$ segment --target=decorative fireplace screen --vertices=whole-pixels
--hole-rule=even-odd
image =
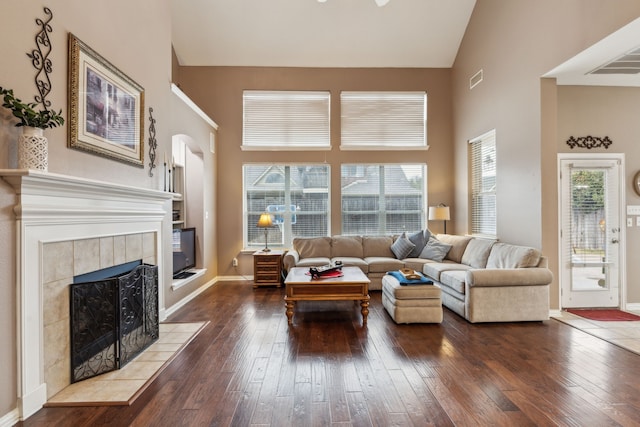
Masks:
[[[70,284],[71,360],[71,383],[73,383],[121,368],[143,351],[159,338],[158,292],[158,278],[157,267],[143,264],[120,276],[86,283]]]

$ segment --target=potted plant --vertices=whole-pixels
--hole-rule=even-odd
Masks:
[[[21,120],[15,126],[23,128],[23,134],[19,137],[18,154],[18,167],[21,169],[37,169],[46,171],[48,168],[48,144],[47,140],[43,135],[43,130],[64,125],[64,120],[61,109],[58,113],[50,109],[35,110],[39,103],[26,103],[15,96],[12,89],[7,89],[0,87],[0,94],[3,100],[2,106],[10,110],[13,116]]]
[[[5,89],[0,86],[0,94],[3,98],[3,102],[2,106],[11,110],[13,115],[20,120],[16,127],[30,127],[42,129],[51,128],[58,126],[64,125],[64,119],[62,116],[62,109],[58,112],[46,109],[37,111],[36,109],[37,103],[25,103],[20,99],[15,96],[12,89]]]

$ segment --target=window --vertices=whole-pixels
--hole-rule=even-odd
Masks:
[[[341,172],[342,234],[347,235],[396,234],[405,231],[415,231],[424,229],[426,223],[425,219],[426,193],[426,165],[422,164],[400,165],[378,165],[372,164],[360,165],[342,165]]]
[[[266,212],[271,213],[273,225],[268,231],[269,246],[290,247],[294,237],[328,236],[330,212],[329,206],[330,170],[329,165],[282,165],[252,164],[243,166],[244,222],[244,247],[258,249],[264,247],[264,230],[256,227],[260,214]]]
[[[427,96],[425,92],[341,92],[341,149],[414,149],[427,148],[426,134],[427,112]]]
[[[270,150],[279,149],[285,150],[296,149],[330,149],[330,93],[319,91],[310,92],[304,91],[243,91],[243,149],[266,149]]]
[[[483,135],[470,141],[471,150],[471,198],[471,228],[472,234],[485,235],[495,237],[497,236],[496,191],[496,146],[495,129]]]

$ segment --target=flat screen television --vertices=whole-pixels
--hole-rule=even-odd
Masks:
[[[173,231],[172,241],[173,253],[173,279],[182,279],[190,276],[196,273],[188,271],[196,266],[196,229],[192,227],[191,228],[175,229]]]

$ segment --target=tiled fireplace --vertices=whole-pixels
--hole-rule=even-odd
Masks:
[[[25,419],[41,408],[51,396],[70,383],[69,347],[69,286],[74,276],[135,260],[158,266],[158,292],[160,319],[164,318],[164,296],[165,256],[162,247],[170,247],[171,214],[171,194],[160,191],[119,185],[30,170],[0,170],[0,176],[13,187],[19,199],[15,207],[17,229],[17,269],[16,273],[18,325],[18,389],[20,418]]]

